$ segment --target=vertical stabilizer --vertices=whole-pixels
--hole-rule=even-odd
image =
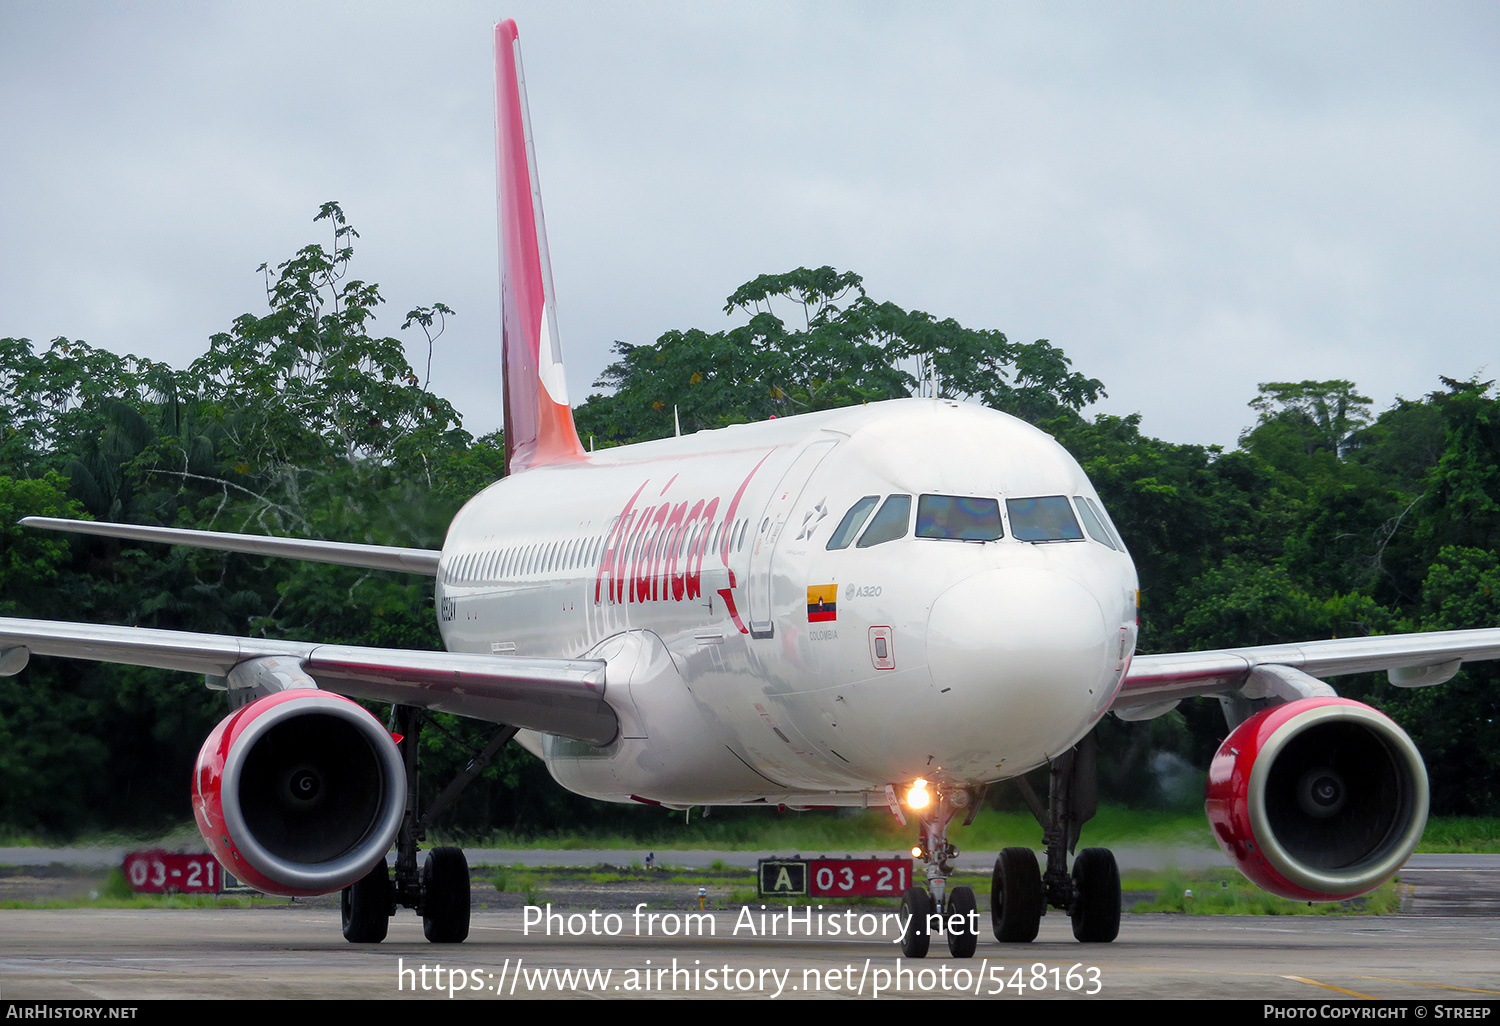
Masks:
[[[497,164],[501,263],[501,291],[505,400],[506,471],[512,473],[555,461],[584,456],[568,402],[556,324],[554,295],[516,25],[508,19],[495,27]]]

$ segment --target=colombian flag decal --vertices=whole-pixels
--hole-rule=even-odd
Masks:
[[[807,613],[808,623],[836,621],[836,598],[838,590],[838,584],[807,586]]]

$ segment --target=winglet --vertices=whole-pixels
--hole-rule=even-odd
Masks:
[[[509,19],[495,26],[496,84],[496,124],[505,402],[506,472],[513,473],[544,464],[586,456],[577,434],[568,400],[557,332],[554,295],[516,25]]]

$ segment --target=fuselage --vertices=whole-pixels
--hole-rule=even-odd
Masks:
[[[444,642],[453,651],[607,659],[610,673],[605,698],[621,718],[621,735],[604,749],[543,735],[522,736],[563,785],[593,797],[671,804],[857,804],[915,777],[969,785],[1014,776],[1047,761],[1077,742],[1109,707],[1134,649],[1137,587],[1134,568],[1081,468],[1050,436],[1014,418],[970,403],[912,399],[804,415],[613,449],[531,469],[498,482],[471,500],[454,520],[445,543],[435,594]]]

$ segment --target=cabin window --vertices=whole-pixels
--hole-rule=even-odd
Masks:
[[[917,537],[970,541],[993,541],[1003,536],[998,499],[990,498],[937,495],[923,495],[919,498],[915,532]]]
[[[910,519],[911,495],[892,495],[886,499],[857,542],[855,547],[864,548],[901,538],[906,535]]]
[[[835,529],[826,545],[826,549],[831,551],[847,548],[879,501],[879,496],[865,496],[857,501],[848,511]]]
[[[1008,499],[1006,504],[1013,536],[1021,541],[1038,542],[1083,540],[1083,534],[1066,496],[1045,496],[1032,498]]]

